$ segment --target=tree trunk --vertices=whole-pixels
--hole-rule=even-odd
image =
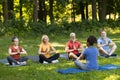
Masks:
[[[72,0],[72,4],[71,15],[71,21],[74,22],[75,22],[75,4],[74,0]]]
[[[44,1],[43,4],[43,21],[46,22],[47,10],[46,9],[45,0],[42,1]]]
[[[114,13],[114,22],[116,19],[116,13]]]
[[[49,4],[50,8],[49,10],[50,22],[53,23],[54,21],[53,10],[53,6],[54,0],[49,0]]]
[[[99,16],[99,21],[101,22],[102,21],[103,22],[106,18],[106,10],[107,6],[106,3],[107,5],[107,0],[98,0],[98,4]]]
[[[20,19],[22,19],[22,0],[19,0],[20,8]]]
[[[102,6],[103,4],[102,12],[102,20],[103,22],[106,18],[106,14],[107,10],[106,12],[107,8],[107,7],[106,3],[107,5],[107,0],[102,0],[103,2]]]
[[[8,6],[8,19],[12,19],[14,16],[14,10],[13,12],[14,6],[14,0],[7,0],[8,4],[7,2]]]
[[[99,18],[99,21],[103,20],[102,19],[102,1],[100,0],[98,0],[98,12],[99,16],[98,14]]]
[[[85,20],[85,16],[84,9],[84,5],[82,1],[78,4],[80,4],[80,9],[82,20]]]
[[[92,0],[92,18],[93,20],[97,20],[96,11],[96,0]]]
[[[43,0],[39,0],[39,10],[38,15],[39,21],[43,21],[43,8],[42,3],[43,5]]]
[[[39,21],[43,21],[46,22],[46,14],[47,12],[46,11],[45,0],[39,0],[39,10],[38,15]]]
[[[4,0],[3,5],[2,3],[3,9],[3,13],[4,21],[5,23],[8,19],[8,7],[7,2],[8,4],[7,0]]]
[[[37,1],[38,0],[33,0],[33,21],[36,22],[38,17],[37,6],[38,8]]]
[[[88,21],[88,2],[86,0],[86,18]]]

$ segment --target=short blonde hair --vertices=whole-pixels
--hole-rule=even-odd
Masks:
[[[104,30],[102,30],[101,33],[103,32],[107,32]]]
[[[47,35],[43,35],[41,39],[42,43],[45,37],[46,38],[47,38],[49,42],[49,37]]]
[[[73,33],[70,33],[70,37],[72,35],[76,36],[75,33],[71,32]]]

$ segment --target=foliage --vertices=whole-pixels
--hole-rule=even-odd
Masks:
[[[55,21],[54,23],[50,24],[45,24],[47,23],[40,21],[42,22],[30,22],[32,21],[27,22],[23,20],[22,20],[12,19],[14,20],[10,20],[5,23],[1,22],[0,23],[0,36],[6,35],[8,36],[13,35],[20,36],[24,36],[29,34],[31,35],[38,36],[42,34],[50,34],[48,35],[57,34],[55,35],[60,34],[67,34],[71,32],[82,32],[86,31],[89,32],[93,32],[98,31],[107,27],[114,29],[118,27],[119,29],[120,25],[120,21],[119,20],[115,21],[111,20],[110,19],[104,22],[100,22],[93,20],[95,21],[91,20],[85,20],[81,22],[75,22],[69,23],[68,21],[64,20],[61,22],[59,22]]]
[[[5,33],[5,28],[2,22],[0,22],[0,36],[4,35]]]
[[[1,27],[0,26],[1,30],[0,32],[2,37],[2,35],[7,35],[9,35],[7,36],[12,35],[19,35],[17,36],[22,35],[24,35],[27,31],[27,27],[25,25],[25,21],[23,20],[18,20],[12,19],[14,20],[8,20],[7,22],[3,23],[2,22],[0,23]]]
[[[48,29],[46,27],[46,23],[42,22],[37,22],[39,23],[35,22],[28,22],[28,26],[32,29],[30,29],[32,33],[36,34],[37,35],[42,33],[43,34],[46,32],[48,32]]]
[[[119,0],[110,0],[106,3],[107,7],[106,15],[112,16],[109,19],[102,22],[100,22],[96,20],[92,20],[91,17],[92,12],[91,8],[92,4],[92,0],[57,0],[53,0],[53,3],[49,3],[49,0],[44,0],[45,2],[46,3],[42,4],[41,3],[42,11],[40,15],[40,7],[37,7],[39,8],[35,11],[39,12],[36,16],[38,16],[36,22],[33,22],[33,0],[21,0],[22,1],[20,4],[20,0],[15,0],[14,1],[14,8],[13,10],[11,9],[7,12],[12,12],[12,14],[6,13],[6,15],[12,15],[12,19],[8,19],[7,21],[7,17],[3,16],[7,11],[3,11],[3,7],[5,7],[6,8],[4,1],[8,1],[6,0],[1,0],[0,3],[0,22],[0,36],[8,35],[6,36],[13,35],[24,36],[29,34],[31,35],[38,36],[42,34],[51,34],[51,35],[55,34],[59,34],[64,33],[62,34],[67,34],[71,32],[75,32],[84,31],[93,32],[97,31],[106,27],[109,27],[113,29],[117,27],[120,27],[120,22],[119,24],[120,19],[119,17],[120,13],[119,6],[120,8]],[[53,5],[52,9],[53,11],[51,15],[50,14],[50,4]],[[86,18],[82,20],[81,21],[81,16],[83,17],[87,17],[88,14],[88,19]],[[54,23],[50,23],[48,22],[53,22],[48,18],[53,18]],[[82,1],[83,7],[84,8],[80,7],[80,2]],[[39,5],[40,0],[38,0],[38,4],[35,5],[40,6],[40,3]],[[45,18],[48,21],[44,22]],[[97,3],[99,0],[96,0]],[[99,3],[98,2],[98,7],[99,7]],[[11,8],[11,7],[9,5],[8,7]],[[87,13],[87,8],[88,8],[88,12]],[[118,16],[117,20],[115,17],[117,17]],[[75,18],[75,21],[72,19]],[[2,5],[3,3],[4,3],[4,5]],[[20,14],[20,12],[21,13],[21,17]],[[8,4],[7,2],[6,5]],[[99,11],[96,13],[97,14]],[[5,18],[5,23],[4,21]],[[105,0],[101,0],[103,1]],[[8,9],[4,9],[6,10]],[[84,12],[85,10],[86,12]],[[21,9],[21,12],[20,11]],[[99,17],[99,14],[98,15]]]
[[[81,16],[80,12],[81,14],[81,12],[84,13],[84,11],[87,11],[85,7],[89,7],[88,8],[88,12],[85,13],[88,13],[83,15],[85,15],[92,14],[92,10],[89,10],[92,8],[90,7],[92,4],[92,0],[59,0],[54,0],[53,3],[50,3],[49,0],[45,0],[45,6],[43,3],[41,7],[42,7],[43,10],[45,7],[46,12],[45,13],[47,14],[44,14],[40,13],[43,15],[38,14],[38,16],[43,16],[47,15],[47,22],[51,22],[49,20],[50,14],[49,12],[50,4],[53,5],[53,12],[52,12],[55,20],[60,20],[66,16],[69,17],[68,20],[71,18],[72,18],[73,11],[75,11],[74,13],[75,13],[74,17],[77,19],[76,17],[79,16]],[[20,8],[23,8],[21,9],[22,11],[22,18],[26,20],[27,21],[32,21],[33,19],[33,0],[21,0],[21,2],[20,4],[20,0],[14,0],[14,3],[13,2],[14,9],[12,10],[10,5],[9,7],[8,5],[8,8],[15,14],[12,14],[13,15],[18,19],[21,18],[20,13]],[[120,12],[119,8],[120,6],[119,2],[120,4],[120,1],[118,0],[108,0],[106,4],[105,2],[107,8],[106,12],[105,10],[107,16],[107,13],[110,17],[110,14],[113,14],[119,17]],[[3,17],[1,18],[0,19],[0,20],[4,21],[4,19],[2,19],[6,16],[2,16],[6,13],[3,12],[3,8],[0,8],[1,12],[0,10],[0,17]],[[0,2],[0,6],[3,7],[5,7],[5,5],[1,5],[6,1],[8,0],[1,0]],[[79,8],[81,8],[80,5],[78,5],[81,1],[82,1],[82,2],[84,6],[83,9],[85,10],[81,11],[83,10]],[[36,4],[38,9],[40,7],[39,4],[40,0],[39,2],[39,0],[37,2],[38,4]],[[96,0],[96,5],[98,2],[98,4],[97,8],[99,5],[98,1],[100,0]],[[91,19],[91,16],[87,16],[90,17],[87,19]],[[36,10],[39,12],[39,9]],[[8,17],[10,14],[11,16],[11,14],[8,13],[9,14]],[[81,19],[80,17],[79,22]],[[8,4],[7,2],[6,6]],[[7,11],[10,12],[11,12],[11,11]],[[96,13],[97,14],[99,11]],[[13,1],[13,0],[10,0],[12,1]],[[88,3],[88,6],[87,5]],[[98,8],[97,9],[98,11]],[[99,17],[99,14],[98,15]],[[38,18],[39,20],[39,17]]]

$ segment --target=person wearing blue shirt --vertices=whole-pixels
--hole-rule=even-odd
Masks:
[[[74,59],[74,64],[81,69],[86,70],[97,70],[98,69],[98,65],[97,58],[99,52],[97,48],[95,47],[94,46],[95,43],[96,45],[97,41],[96,37],[92,36],[89,36],[87,40],[87,48],[83,50],[82,54],[75,60]],[[84,63],[78,60],[80,60],[84,58],[85,56],[86,62],[87,63]]]
[[[99,49],[100,53],[100,55],[105,55],[106,57],[113,56],[111,55],[116,56],[116,54],[113,54],[115,51],[117,47],[115,43],[109,38],[107,36],[107,32],[104,30],[101,31],[101,36],[97,41],[97,45]]]

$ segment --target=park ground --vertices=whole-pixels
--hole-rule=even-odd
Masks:
[[[107,71],[93,71],[81,73],[71,74],[61,74],[55,71],[58,69],[75,68],[75,66],[72,61],[64,60],[66,59],[59,58],[59,63],[53,64],[44,64],[36,63],[30,60],[28,60],[28,62],[27,66],[14,67],[10,67],[4,64],[1,64],[0,62],[0,80],[120,80],[120,69],[111,70]],[[20,45],[24,47],[28,54],[30,56],[35,55],[39,55],[37,54],[38,50],[38,47],[40,43],[41,39],[41,36],[36,37],[28,35],[30,36],[28,37],[19,37],[20,41]],[[69,39],[69,34],[64,34],[66,35],[50,35],[50,41],[56,49],[58,53],[64,53],[65,44]],[[11,40],[12,36],[3,36],[5,37],[0,37],[0,59],[5,59],[8,55],[8,49],[11,44]],[[86,48],[86,41],[87,37],[91,34],[96,36],[97,38],[101,35],[98,34],[98,32],[78,32],[80,33],[76,33],[77,38]],[[116,53],[120,56],[120,48],[119,50],[120,44],[120,32],[110,31],[109,30],[108,35],[108,36],[116,43],[117,47]],[[98,57],[98,61],[99,65],[110,64],[120,65],[120,57],[114,58],[106,58]]]

